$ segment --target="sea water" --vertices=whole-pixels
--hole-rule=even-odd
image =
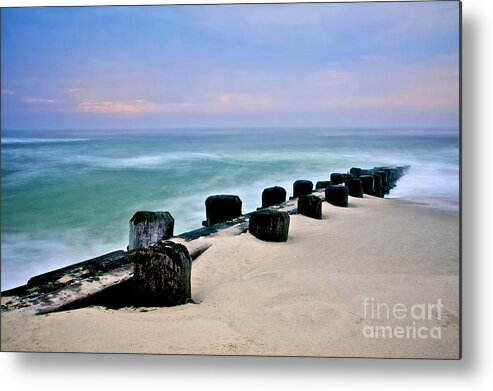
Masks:
[[[261,203],[261,193],[264,188],[276,185],[285,187],[289,196],[294,181],[299,179],[328,180],[331,172],[347,172],[352,166],[366,168],[389,165],[410,165],[411,168],[387,197],[408,199],[448,213],[457,213],[459,205],[459,131],[451,128],[421,129],[270,128],[266,129],[198,129],[58,131],[3,131],[1,142],[1,281],[3,290],[25,283],[31,276],[119,249],[125,249],[128,242],[128,221],[137,210],[169,211],[175,219],[175,234],[200,227],[205,217],[204,200],[211,194],[237,194],[243,200],[243,212],[255,210]]]

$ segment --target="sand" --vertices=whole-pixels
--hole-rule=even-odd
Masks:
[[[261,242],[248,233],[237,236],[223,235],[213,240],[213,245],[194,262],[192,270],[192,298],[196,302],[172,308],[126,308],[118,310],[94,307],[36,316],[30,309],[1,313],[1,347],[3,351],[116,352],[180,354],[273,355],[360,357],[459,358],[459,216],[395,199],[380,199],[366,196],[362,199],[350,198],[350,208],[338,208],[323,202],[323,220],[315,220],[299,215],[292,216],[288,243]],[[397,319],[391,311],[387,320],[386,305],[390,310],[397,304],[408,311],[405,319]],[[440,298],[442,306],[439,320],[437,306],[431,307],[430,318],[421,319],[422,305],[438,304]],[[379,333],[378,338],[370,332],[381,326],[390,326],[392,335]],[[380,319],[371,316],[371,303],[380,303]]]

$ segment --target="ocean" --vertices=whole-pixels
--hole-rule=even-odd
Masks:
[[[293,182],[299,179],[328,180],[331,172],[346,172],[352,167],[370,168],[387,165],[411,165],[410,170],[390,193],[389,198],[400,198],[418,202],[427,207],[459,215],[459,130],[454,128],[398,129],[302,128],[256,128],[252,129],[199,129],[56,131],[3,131],[1,141],[1,289],[5,290],[25,283],[31,276],[119,249],[125,249],[128,242],[128,221],[137,210],[169,211],[175,219],[175,234],[199,228],[205,217],[204,199],[213,194],[238,194],[243,202],[243,213],[254,210],[261,204],[261,193],[264,188],[276,185],[284,187],[291,195]]]

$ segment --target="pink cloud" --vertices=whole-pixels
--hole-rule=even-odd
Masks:
[[[386,94],[378,95],[356,95],[333,97],[326,99],[321,102],[324,107],[335,109],[364,109],[379,110],[384,112],[396,110],[402,110],[420,112],[451,112],[458,109],[459,103],[459,96],[458,85],[444,83],[437,80],[437,82],[424,85],[404,85]]]
[[[235,112],[239,111],[243,112],[248,111],[260,111],[272,109],[276,107],[276,103],[273,98],[265,95],[234,93],[214,93],[209,95],[212,99],[202,104],[197,107],[200,111],[214,113],[218,113]]]
[[[366,58],[353,67],[349,66],[345,71],[335,69],[318,73],[307,82],[304,89],[305,95],[305,102],[312,102],[314,108],[321,107],[328,109],[361,109],[384,112],[394,111],[422,113],[449,113],[458,112],[459,106],[459,79],[458,58],[454,56],[442,56],[421,64],[403,64],[383,58]]]
[[[86,100],[78,103],[77,111],[89,113],[106,115],[117,114],[128,116],[137,116],[156,113],[164,113],[188,111],[194,108],[194,105],[190,103],[158,103],[143,99],[129,100],[96,100]]]
[[[234,93],[211,93],[206,100],[199,102],[189,102],[165,103],[153,102],[145,99],[125,100],[98,100],[94,99],[81,101],[77,105],[76,111],[87,113],[107,115],[140,116],[150,114],[156,114],[186,112],[221,113],[243,111],[266,110],[275,107],[274,101],[270,97],[257,95]]]
[[[443,55],[418,63],[407,63],[384,57],[363,57],[351,62],[339,63],[333,62],[330,66],[303,72],[297,71],[274,73],[265,71],[251,72],[227,69],[215,72],[190,74],[187,80],[165,79],[157,83],[151,80],[135,84],[122,82],[116,75],[110,86],[79,83],[73,84],[65,89],[67,101],[67,110],[97,115],[132,117],[191,113],[216,115],[251,112],[294,113],[318,112],[331,114],[366,111],[376,115],[401,114],[419,115],[423,114],[438,115],[459,113],[458,55]]]
[[[99,114],[119,114],[127,116],[133,116],[157,112],[161,111],[160,105],[143,99],[138,99],[136,100],[130,100],[126,101],[116,100],[87,100],[83,101],[78,104],[77,110],[81,112]]]

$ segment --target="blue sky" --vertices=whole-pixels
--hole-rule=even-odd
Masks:
[[[258,126],[457,126],[459,113],[459,3],[452,1],[418,3],[294,4],[261,5],[46,8],[2,9],[2,129],[45,129]]]

